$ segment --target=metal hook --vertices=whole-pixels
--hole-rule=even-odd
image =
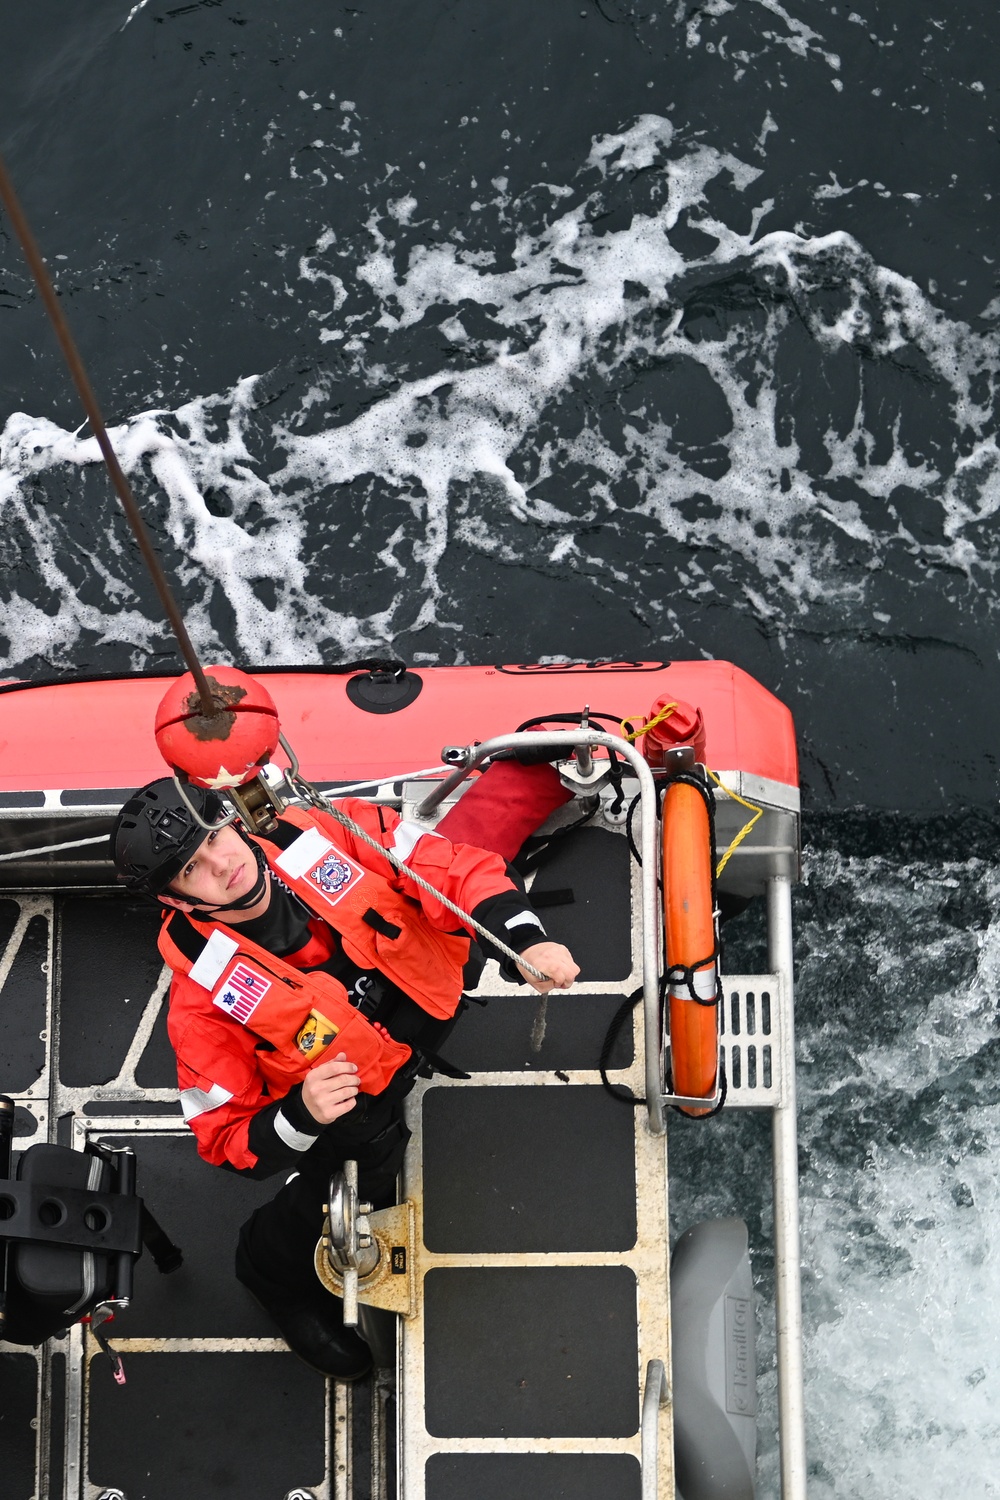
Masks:
[[[207,822],[197,809],[193,805],[183,784],[175,772],[172,778],[176,789],[185,807],[196,824],[208,832],[216,831],[228,826],[237,820],[238,814],[235,810],[225,817],[213,823]]]
[[[296,780],[300,779],[300,765],[297,756],[285,737],[283,733],[279,732],[279,743],[289,760],[290,764],[289,772],[290,776]]]

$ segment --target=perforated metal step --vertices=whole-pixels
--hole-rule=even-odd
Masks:
[[[787,1011],[782,1001],[781,976],[772,974],[751,976],[722,976],[723,1000],[719,1008],[720,1028],[720,1051],[727,1085],[726,1108],[776,1108],[782,1105],[787,1094],[790,1071],[794,1067],[784,1020]]]
[[[728,1103],[732,1106],[776,1108],[781,1105],[785,1096],[788,1070],[791,1065],[788,1040],[782,1022],[785,1011],[781,1001],[781,978],[777,975],[758,976],[722,976],[723,1000],[720,1010],[721,1041],[729,1092]]]

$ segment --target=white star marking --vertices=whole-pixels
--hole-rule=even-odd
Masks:
[[[218,774],[213,778],[200,778],[201,783],[206,789],[218,790],[238,787],[245,777],[246,772],[238,773],[232,773],[224,766],[220,766]]]

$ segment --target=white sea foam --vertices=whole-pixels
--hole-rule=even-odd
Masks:
[[[1000,1425],[994,1399],[1000,1360],[992,1323],[1000,1295],[1000,1216],[994,1163],[1000,1146],[992,1060],[1000,979],[1000,877],[996,867],[975,860],[945,867],[824,856],[813,862],[809,884],[824,893],[799,966],[801,1138],[809,1165],[801,1184],[805,1290],[807,1398],[810,1450],[816,1470],[809,1492],[823,1500],[905,1500],[954,1490],[979,1497],[1000,1494]]]
[[[299,392],[297,413],[269,421],[254,377],[219,395],[195,396],[174,412],[139,412],[115,432],[126,470],[152,477],[161,495],[159,522],[185,562],[195,640],[203,650],[261,662],[317,660],[322,652],[367,650],[428,626],[456,633],[459,622],[440,584],[441,563],[455,546],[531,567],[541,556],[613,592],[625,582],[662,639],[675,630],[667,597],[678,581],[704,597],[719,589],[783,632],[871,620],[881,569],[913,555],[989,584],[1000,553],[982,527],[1000,505],[998,454],[990,420],[999,341],[948,318],[906,277],[878,265],[846,231],[813,238],[761,224],[781,210],[753,196],[759,169],[703,142],[679,142],[670,120],[644,114],[631,127],[596,137],[575,184],[550,184],[546,216],[530,220],[499,177],[490,201],[499,225],[492,246],[455,237],[428,245],[418,186],[393,178],[359,241],[320,227],[309,250],[291,251],[317,352],[334,348],[372,402],[351,420],[320,419],[334,392],[332,375]],[[59,568],[67,523],[33,499],[29,487],[97,460],[96,448],[43,420],[14,413],[2,431],[0,503],[6,523],[20,519],[38,571],[62,602],[53,615],[19,592],[0,603],[4,670],[40,655],[70,658],[80,638],[130,644],[137,663],[163,633],[132,608],[132,554],[109,544],[99,565],[112,609],[84,606]],[[359,618],[338,605],[337,579],[313,563],[316,538],[350,546],[341,506],[331,539],[331,496],[352,485],[363,495],[364,537],[385,601]],[[800,399],[802,380],[784,374],[783,361],[805,331],[808,393],[822,393],[827,365],[853,384],[851,423]],[[900,421],[910,379],[933,387],[944,440],[932,454]],[[411,330],[435,331],[464,357],[412,374],[404,340]],[[915,374],[900,366],[894,415],[887,419],[885,391],[869,402],[861,354],[894,372],[901,356],[919,361]],[[662,539],[671,574],[629,562],[629,538],[639,530]],[[600,208],[621,198],[637,173],[644,191],[619,228],[603,229]],[[907,525],[908,496],[936,507],[939,535]],[[702,231],[696,253],[678,235],[684,220]],[[692,437],[691,414],[716,412]],[[581,404],[573,395],[583,385],[601,397]],[[811,48],[814,38],[797,22],[791,32]],[[232,623],[215,625],[224,598]]]
[[[138,412],[111,434],[124,466],[148,497],[162,536],[181,558],[192,634],[205,655],[309,663],[386,644],[425,624],[454,629],[453,658],[465,649],[440,574],[451,547],[531,568],[543,559],[635,600],[669,641],[676,583],[700,601],[720,594],[779,631],[888,622],[876,576],[913,559],[961,570],[967,585],[955,608],[992,613],[1000,465],[990,406],[999,366],[997,339],[946,317],[908,278],[877,264],[846,231],[810,239],[780,227],[780,207],[754,198],[758,169],[703,142],[679,142],[668,121],[646,115],[631,128],[597,137],[576,184],[548,184],[542,221],[494,181],[497,241],[425,243],[419,185],[394,182],[367,229],[364,255],[348,234],[322,229],[291,254],[318,353],[336,346],[370,403],[346,421],[325,413],[335,394],[332,375],[301,389],[279,419],[270,417],[260,377],[167,411]],[[966,1493],[996,1494],[1000,1435],[991,1404],[1000,1364],[988,1323],[1000,1295],[1000,1219],[991,1164],[1000,1146],[995,1104],[981,1091],[1000,980],[1000,878],[991,867],[909,868],[814,859],[811,880],[844,892],[843,909],[807,925],[800,971],[803,1141],[810,1162],[802,1184],[810,1448],[818,1468],[809,1493],[832,1500],[902,1499],[946,1489],[959,1465]],[[0,446],[0,513],[11,573],[28,558],[44,589],[21,575],[0,601],[3,670],[41,658],[71,660],[84,640],[144,664],[163,642],[163,627],[136,607],[134,556],[106,517],[86,557],[68,504],[62,512],[44,495],[69,496],[75,474],[99,461],[95,444],[36,416],[11,415]],[[330,574],[330,542],[387,582],[384,604],[358,617],[338,605],[339,573]],[[979,934],[943,917],[952,881],[991,914]],[[607,230],[596,212],[637,173],[650,191]],[[636,564],[607,543],[646,529],[669,564]],[[428,326],[439,331],[439,365],[413,373],[405,339]],[[940,437],[931,447],[905,411],[911,393],[932,393]],[[761,1500],[777,1493],[774,1441],[764,1431]],[[823,407],[826,374],[847,369],[850,401]],[[80,569],[99,582],[107,602],[81,598]],[[685,218],[702,231],[696,249],[680,232]],[[692,434],[690,412],[716,414]],[[874,1024],[884,1009],[900,1020],[895,1029]],[[873,369],[890,381],[870,397]]]

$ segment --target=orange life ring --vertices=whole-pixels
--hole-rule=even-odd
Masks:
[[[673,781],[667,785],[663,811],[663,870],[666,953],[667,969],[686,968],[701,963],[715,951],[716,941],[712,899],[712,852],[708,809],[700,791],[688,782]],[[685,982],[669,982],[669,1027],[673,1092],[689,1097],[710,1099],[716,1091],[718,1063],[718,1005],[697,1003]],[[711,1000],[718,988],[717,961],[693,971],[695,991],[703,1000]],[[686,1109],[686,1114],[703,1115],[712,1110]]]

